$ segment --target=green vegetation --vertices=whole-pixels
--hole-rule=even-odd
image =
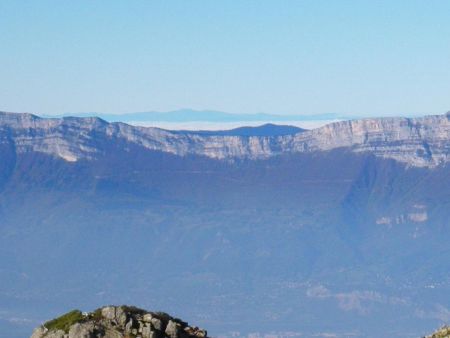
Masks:
[[[133,306],[123,305],[120,307],[126,312],[136,314],[140,314],[142,315],[146,313],[146,311],[137,307]]]
[[[89,319],[94,319],[92,320],[98,321],[102,319],[103,319],[102,310],[102,308],[99,308],[97,309],[91,313],[89,313]]]
[[[164,312],[156,312],[154,313],[156,317],[161,319],[166,322],[168,322],[168,321],[173,319],[173,317],[168,314]]]
[[[70,326],[76,323],[81,322],[84,318],[83,314],[78,310],[73,310],[59,317],[49,321],[44,324],[45,327],[50,330],[62,330],[68,334],[69,330]]]
[[[188,324],[189,323],[185,322],[179,318],[174,317],[173,319],[172,317],[172,321],[173,321],[184,326],[187,326]]]

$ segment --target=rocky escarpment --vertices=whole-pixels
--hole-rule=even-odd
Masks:
[[[135,307],[123,306],[107,306],[90,313],[83,313],[78,310],[72,311],[62,316],[47,322],[34,330],[31,338],[207,338],[207,333],[205,330],[190,326],[181,320],[162,312],[149,312]]]
[[[450,162],[450,114],[415,118],[390,118],[368,119],[338,122],[319,128],[290,135],[272,136],[237,136],[205,135],[187,132],[182,133],[159,129],[132,126],[122,123],[109,123],[97,118],[77,118],[45,119],[29,114],[0,113],[0,144],[10,144],[19,153],[34,151],[49,154],[71,162],[83,159],[95,159],[105,151],[104,144],[110,141],[137,145],[150,150],[166,152],[182,156],[193,154],[218,159],[261,159],[287,153],[299,153],[325,151],[341,148],[347,148],[354,152],[370,152],[379,157],[390,158],[411,166],[422,167],[434,167]]]

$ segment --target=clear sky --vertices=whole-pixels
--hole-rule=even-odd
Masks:
[[[222,0],[138,1],[0,0],[0,110],[56,114],[70,112],[106,112],[163,111],[181,108],[210,109],[239,113],[317,114],[330,112],[365,116],[440,113],[450,110],[450,0],[436,0],[306,1]]]

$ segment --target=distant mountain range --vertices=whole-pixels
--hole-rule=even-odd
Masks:
[[[305,131],[307,130],[302,128],[286,125],[277,125],[268,123],[255,127],[240,127],[227,130],[214,130],[216,131],[199,130],[195,131],[189,130],[171,131],[174,133],[181,134],[179,135],[186,134],[208,136],[259,136],[263,137],[284,136],[291,135]]]
[[[101,119],[71,117],[46,119],[28,114],[0,113],[0,337],[16,338],[29,336],[33,327],[71,308],[95,308],[105,304],[135,304],[144,308],[157,308],[207,327],[213,336],[241,336],[257,332],[282,337],[297,335],[304,337],[418,337],[450,320],[450,248],[446,244],[450,238],[450,114],[414,118],[389,118],[343,121],[310,130],[274,125],[213,132],[174,131],[107,122]]]
[[[103,113],[90,112],[86,113],[70,113],[54,116],[53,117],[66,117],[70,116],[77,117],[98,117],[110,122],[243,122],[241,121],[250,122],[254,121],[259,122],[275,122],[298,121],[311,121],[324,120],[347,119],[351,117],[333,113],[310,115],[283,115],[259,113],[255,114],[235,114],[211,110],[203,110],[181,109],[179,110],[164,112],[157,112],[153,111],[147,112],[141,112],[121,114]],[[43,117],[52,117],[44,114]]]

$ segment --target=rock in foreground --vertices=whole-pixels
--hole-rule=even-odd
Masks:
[[[191,338],[207,338],[207,333],[205,330],[190,326],[186,323],[163,312],[149,312],[145,310],[134,307],[126,306],[107,306],[90,313],[83,313],[77,309],[62,316],[47,322],[34,330],[31,338]]]
[[[450,326],[444,326],[437,331],[431,335],[424,337],[425,338],[450,338]]]

